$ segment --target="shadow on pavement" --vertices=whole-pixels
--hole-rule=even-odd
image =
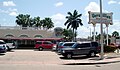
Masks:
[[[16,52],[13,50],[9,51],[6,52]]]
[[[73,57],[69,60],[81,60],[91,58],[95,58],[93,57],[83,56],[75,56],[77,57]],[[68,59],[64,57],[60,57],[60,59],[67,60],[68,60]],[[94,57],[99,57],[100,56],[96,56]]]
[[[51,51],[52,53],[52,49],[44,49],[41,51]],[[37,49],[32,49],[35,51],[40,51]]]
[[[0,56],[4,56],[6,54],[4,53],[0,53]]]

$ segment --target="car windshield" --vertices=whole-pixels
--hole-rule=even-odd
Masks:
[[[61,42],[57,45],[60,46],[64,43],[62,42]]]
[[[0,44],[5,44],[5,42],[0,42]]]
[[[92,44],[91,42],[92,46],[98,47],[99,44],[96,42],[92,42]]]
[[[76,43],[66,43],[62,46],[67,47],[71,47]]]

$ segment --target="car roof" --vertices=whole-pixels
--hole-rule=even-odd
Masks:
[[[0,42],[5,42],[2,40],[0,40]]]

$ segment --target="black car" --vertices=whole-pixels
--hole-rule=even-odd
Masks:
[[[6,51],[6,49],[4,45],[0,45],[0,53],[5,53]]]
[[[68,58],[72,58],[72,56],[81,55],[93,56],[97,56],[95,55],[100,52],[100,48],[98,43],[96,42],[83,42],[77,43],[78,42],[74,43],[74,45],[70,47],[66,48],[62,48],[60,53],[65,57]]]

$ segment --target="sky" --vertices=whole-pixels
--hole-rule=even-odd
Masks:
[[[82,14],[81,18],[82,20],[83,26],[80,26],[77,31],[78,35],[77,37],[84,38],[88,38],[86,37],[90,36],[90,31],[92,36],[93,29],[93,25],[92,24],[88,24],[88,11],[97,12],[101,11],[100,10],[100,0],[0,0],[0,25],[3,26],[16,26],[15,19],[16,21],[16,16],[20,14],[28,14],[32,16],[30,17],[35,17],[40,16],[41,20],[45,18],[46,17],[50,17],[54,23],[55,28],[56,27],[59,27],[66,28],[66,26],[64,26],[66,19],[65,17],[68,15],[67,12],[72,12],[72,14],[74,10],[77,10],[79,14]],[[120,0],[102,0],[102,12],[107,13],[113,12],[113,25],[109,25],[108,32],[111,35],[113,31],[116,31],[120,33],[120,4]],[[95,28],[97,33],[99,34],[100,32],[100,24],[96,24],[96,28]],[[106,27],[107,26],[103,25],[103,31],[106,32]]]

